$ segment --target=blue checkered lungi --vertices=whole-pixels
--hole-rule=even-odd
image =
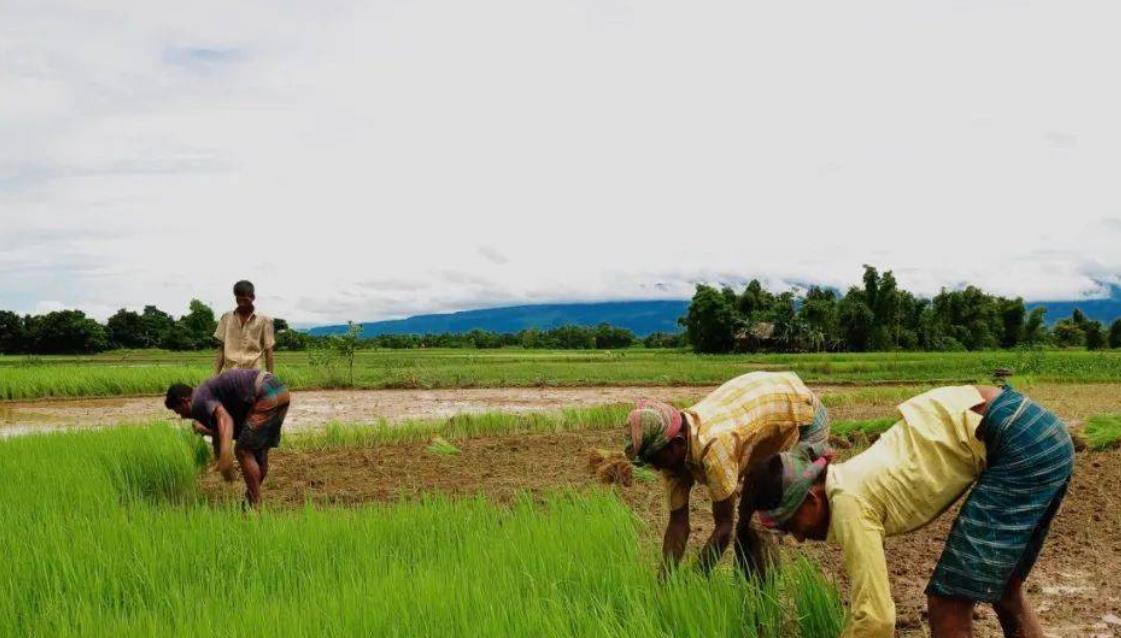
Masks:
[[[1074,448],[1065,424],[1053,414],[1007,386],[990,404],[979,430],[987,450],[987,463],[954,522],[944,550],[927,589],[928,594],[993,603],[1001,598],[1011,578],[1025,579],[1036,561],[1051,523],[1066,493],[1074,466]]]

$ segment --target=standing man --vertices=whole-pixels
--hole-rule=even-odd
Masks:
[[[234,477],[233,460],[236,455],[246,486],[245,501],[254,508],[260,504],[260,490],[269,468],[269,450],[279,444],[282,425],[289,407],[290,397],[287,387],[271,373],[254,369],[234,369],[222,373],[193,388],[184,384],[173,384],[167,391],[165,406],[182,417],[193,419],[195,433],[212,437],[217,461],[216,469],[221,472],[225,480],[232,481]]]
[[[271,318],[257,313],[254,306],[255,296],[254,286],[250,281],[242,280],[234,284],[233,291],[237,307],[234,311],[224,313],[219,320],[214,336],[220,343],[215,363],[215,374],[235,368],[263,368],[271,373],[274,369],[273,349],[275,345],[273,322]]]
[[[663,570],[677,565],[684,554],[690,532],[689,500],[692,487],[697,483],[707,486],[713,505],[714,530],[699,555],[699,566],[706,572],[714,566],[736,534],[736,562],[745,573],[766,569],[765,549],[750,527],[751,511],[741,511],[737,528],[733,528],[736,491],[743,472],[755,461],[803,442],[827,449],[830,423],[827,410],[795,373],[752,372],[729,381],[695,405],[683,411],[659,402],[641,402],[628,416],[629,443],[626,452],[633,461],[661,470],[667,495],[669,518],[663,541]]]
[[[895,614],[883,544],[884,537],[911,532],[931,522],[973,486],[953,525],[927,589],[930,627],[933,638],[964,638],[972,635],[972,613],[977,602],[993,605],[1005,635],[1010,638],[1043,638],[1041,625],[1022,589],[1066,492],[1074,468],[1074,449],[1065,425],[1057,417],[1009,387],[961,386],[935,389],[899,405],[901,419],[865,451],[844,463],[830,464],[829,458],[801,448],[769,457],[749,470],[750,494],[745,491],[741,508],[760,510],[763,523],[804,539],[826,540],[841,545],[851,585],[850,618],[844,638],[887,638],[895,634]]]

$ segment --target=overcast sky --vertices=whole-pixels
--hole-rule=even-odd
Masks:
[[[902,285],[927,295],[971,281],[997,293],[1047,300],[1093,296],[1121,274],[1121,37],[1121,5],[1115,2],[945,1],[823,2],[547,0],[72,2],[0,0],[0,307],[28,313],[75,306],[103,319],[119,308],[154,303],[178,316],[193,296],[226,310],[235,279],[253,279],[263,311],[301,323],[366,320],[478,307],[550,301],[689,297],[696,281],[737,283],[759,276],[778,288],[802,281],[845,287],[858,281],[863,262],[893,269]]]

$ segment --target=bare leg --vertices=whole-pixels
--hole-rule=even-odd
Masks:
[[[1042,638],[1044,634],[1038,617],[1024,594],[1022,587],[1023,581],[1017,577],[1013,577],[1007,587],[1001,600],[993,605],[1006,638]]]
[[[269,448],[263,449],[255,452],[255,457],[260,468],[261,472],[261,481],[262,485],[268,474],[269,468]]]
[[[932,638],[972,638],[972,614],[974,606],[974,601],[962,599],[948,598],[936,595],[929,595],[928,600],[929,617]]]
[[[260,491],[262,476],[261,468],[258,464],[254,451],[242,449],[239,445],[235,449],[235,453],[239,462],[246,485],[246,501],[250,506],[255,508],[259,506],[260,502]]]

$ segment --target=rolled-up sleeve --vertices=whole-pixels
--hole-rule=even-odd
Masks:
[[[850,583],[851,594],[849,620],[841,638],[892,638],[895,627],[895,609],[891,594],[884,550],[884,530],[882,524],[858,497],[842,493],[830,498],[831,509],[830,540],[841,546]]]

